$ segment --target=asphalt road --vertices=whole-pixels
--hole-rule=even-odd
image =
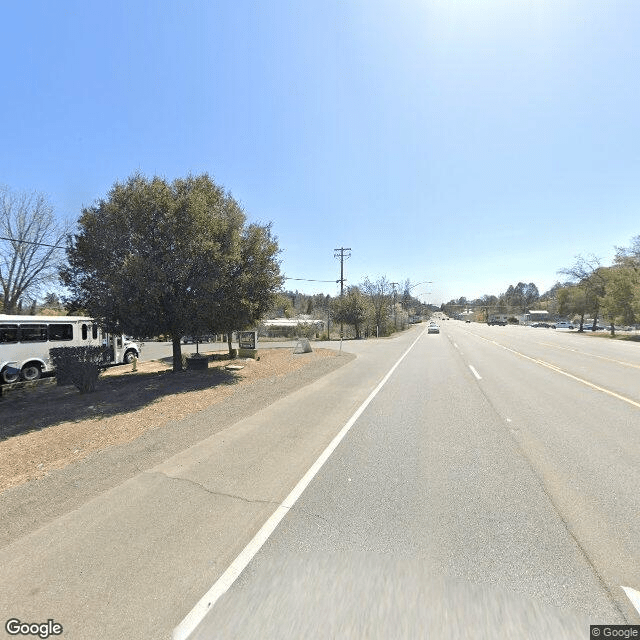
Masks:
[[[448,321],[439,335],[428,335],[420,325],[394,339],[343,343],[359,357],[323,378],[117,486],[0,549],[0,611],[24,621],[56,620],[64,625],[64,638],[135,639],[185,637],[194,628],[191,638],[404,637],[498,637],[587,638],[590,624],[640,622],[640,617],[624,587],[640,590],[640,345],[521,327],[491,327]],[[290,494],[333,440],[335,448],[295,500]],[[222,582],[235,560],[248,565],[236,581]],[[247,550],[251,541],[278,512],[279,523]]]
[[[211,609],[191,638],[374,637],[587,638],[590,624],[639,623],[640,616],[622,586],[640,589],[640,346],[561,332],[444,322],[441,335],[423,335],[232,587]]]

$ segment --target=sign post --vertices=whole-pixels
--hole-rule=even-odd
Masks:
[[[257,354],[257,349],[258,331],[240,331],[238,334],[238,342],[239,344],[238,357],[245,357],[256,358]]]

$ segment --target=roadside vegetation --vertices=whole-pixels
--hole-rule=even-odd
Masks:
[[[5,188],[0,191],[0,307],[3,313],[85,314],[98,319],[107,330],[139,337],[162,336],[173,341],[173,371],[182,370],[181,343],[182,336],[225,335],[232,355],[232,335],[238,330],[257,329],[262,336],[317,339],[385,337],[440,310],[450,316],[489,322],[500,316],[503,322],[515,323],[533,310],[547,312],[550,319],[568,319],[584,331],[605,325],[613,337],[618,329],[640,324],[640,235],[627,247],[619,247],[612,265],[604,266],[596,256],[577,256],[571,266],[557,270],[565,279],[542,294],[534,283],[519,282],[500,294],[488,294],[472,300],[463,296],[437,307],[421,303],[412,293],[415,286],[408,279],[401,283],[390,282],[386,276],[365,279],[336,296],[282,290],[285,278],[280,272],[280,249],[271,224],[249,223],[241,204],[206,174],[175,179],[149,178],[137,173],[122,182],[116,182],[105,197],[84,208],[75,227],[58,222],[44,194],[17,193]],[[265,324],[275,319],[292,320],[277,332]]]
[[[453,317],[465,313],[477,321],[486,323],[491,315],[504,314],[524,314],[533,309],[548,312],[551,318],[565,318],[577,325],[579,331],[594,329],[605,323],[611,336],[616,336],[616,329],[640,326],[640,235],[632,239],[629,247],[617,247],[613,264],[604,267],[596,256],[577,256],[572,266],[560,269],[557,273],[567,278],[562,282],[558,282],[547,292],[540,294],[534,283],[511,285],[504,293],[497,295],[486,295],[474,300],[467,300],[464,296],[442,305],[442,310]]]

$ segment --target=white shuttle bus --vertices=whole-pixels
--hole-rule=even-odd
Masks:
[[[137,343],[127,340],[121,335],[115,335],[105,332],[93,318],[78,316],[12,315],[0,315],[0,383],[12,383],[20,380],[29,381],[39,379],[43,373],[54,371],[49,356],[49,349],[55,347],[74,346],[108,346],[111,350],[111,364],[129,363],[140,356],[141,349]]]

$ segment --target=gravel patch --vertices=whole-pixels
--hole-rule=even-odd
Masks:
[[[151,403],[125,412],[115,412],[105,403],[103,415],[47,426],[0,441],[0,512],[5,526],[0,531],[0,548],[17,538],[78,507],[99,494],[156,465],[171,456],[255,413],[263,408],[327,374],[355,358],[353,354],[317,348],[313,353],[294,355],[287,349],[261,353],[261,361],[248,363],[244,369],[235,373],[207,372],[214,383],[216,374],[222,376],[212,387],[189,389],[169,395],[158,395],[160,388],[152,389],[156,397]],[[162,386],[164,380],[175,381],[175,376],[194,379],[193,372],[182,374],[147,370],[155,366],[151,363],[143,363],[149,365],[142,375],[153,375],[144,384]],[[95,407],[86,397],[76,394],[76,400]],[[40,410],[46,414],[46,406],[41,405]],[[221,370],[228,363],[219,362]],[[3,404],[0,419],[7,406]]]

